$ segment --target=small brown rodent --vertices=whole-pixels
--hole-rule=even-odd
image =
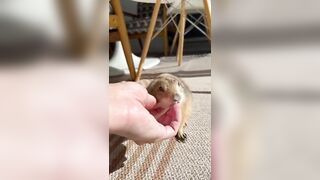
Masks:
[[[157,102],[156,107],[160,107],[163,108],[163,113],[165,113],[173,103],[180,103],[181,111],[182,115],[182,119],[176,138],[179,142],[180,141],[184,142],[187,137],[184,131],[191,113],[192,99],[192,94],[189,88],[186,83],[179,78],[173,75],[169,74],[161,74],[147,84],[149,85],[144,84],[147,88],[148,92],[156,98]]]

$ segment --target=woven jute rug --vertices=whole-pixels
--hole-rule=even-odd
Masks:
[[[186,129],[187,139],[185,143],[179,142],[173,138],[157,143],[138,146],[133,141],[114,135],[110,135],[109,148],[110,153],[109,160],[109,179],[153,179],[202,179],[206,180],[211,178],[211,90],[211,79],[210,74],[204,75],[210,70],[211,58],[209,55],[202,57],[191,57],[183,64],[185,65],[175,71],[171,68],[173,74],[183,72],[187,76],[181,76],[191,88],[193,95],[192,114]],[[171,62],[175,67],[176,62],[171,60],[166,63],[166,60],[163,60],[161,66],[167,66],[166,70],[168,70]],[[149,72],[149,77],[153,77],[152,73],[156,74],[161,73],[160,69]],[[188,77],[188,71],[193,75]]]

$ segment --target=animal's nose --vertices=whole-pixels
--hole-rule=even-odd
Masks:
[[[179,94],[175,94],[173,100],[174,98],[174,102],[180,102],[181,98]]]

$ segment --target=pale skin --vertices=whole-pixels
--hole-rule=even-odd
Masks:
[[[151,95],[147,91],[144,87],[137,83],[133,82],[122,82],[109,85],[109,133],[123,136],[134,141],[139,145],[147,143],[151,143],[174,137],[177,133],[181,119],[181,112],[178,104],[173,105],[165,114],[160,117],[151,115],[149,111],[152,110],[156,103],[156,99]],[[166,122],[170,121],[170,123]],[[169,125],[162,125],[167,124]]]

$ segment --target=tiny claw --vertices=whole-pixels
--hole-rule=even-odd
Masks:
[[[178,142],[186,143],[185,142],[187,138],[187,134],[185,133],[181,134],[183,135],[178,135],[178,133],[175,137]]]

